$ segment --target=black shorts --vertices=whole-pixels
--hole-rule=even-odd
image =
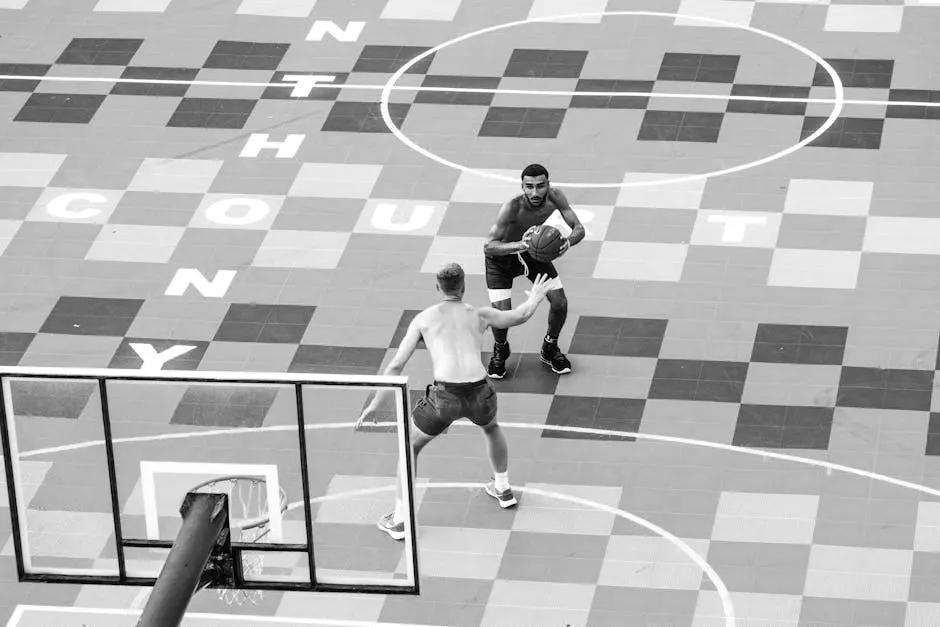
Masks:
[[[465,417],[478,426],[487,426],[495,419],[497,411],[497,399],[495,387],[487,377],[479,381],[467,383],[436,382],[426,387],[426,395],[415,406],[412,412],[412,417],[416,427],[429,436],[437,436],[447,429],[454,421]]]
[[[511,297],[507,291],[511,291],[514,279],[520,276],[526,276],[531,282],[540,274],[546,274],[550,279],[554,279],[555,289],[561,288],[557,270],[551,262],[540,262],[535,260],[526,252],[500,256],[485,256],[485,269],[486,285],[490,294],[491,304]]]

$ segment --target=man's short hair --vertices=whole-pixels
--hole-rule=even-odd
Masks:
[[[534,177],[545,176],[547,180],[549,176],[547,169],[543,166],[539,164],[529,164],[522,172],[521,178],[523,179],[528,176],[536,178]]]
[[[439,270],[436,276],[439,288],[445,293],[450,294],[458,292],[464,287],[465,273],[462,267],[456,263],[449,263]]]

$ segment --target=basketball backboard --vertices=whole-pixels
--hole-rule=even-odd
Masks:
[[[24,581],[128,585],[153,585],[181,526],[180,504],[189,490],[220,478],[239,477],[248,489],[229,493],[231,519],[264,519],[263,533],[232,533],[233,546],[243,569],[236,586],[245,590],[342,591],[416,594],[418,590],[412,462],[409,452],[407,380],[403,377],[29,368],[1,368],[0,428],[13,534],[2,551],[16,556],[19,578]],[[352,428],[368,393],[381,388],[393,389],[395,429],[384,432],[358,433]],[[403,472],[407,508],[404,542],[396,542],[374,527],[377,520],[394,505],[397,470]]]

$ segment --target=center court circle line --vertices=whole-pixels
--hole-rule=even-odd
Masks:
[[[718,574],[705,559],[683,540],[648,520],[624,510],[591,500],[558,492],[522,486],[514,486],[512,490],[575,503],[593,509],[606,512],[639,525],[668,541],[679,549],[700,568],[714,585],[721,601],[726,627],[735,627],[736,623],[735,609],[726,585]],[[325,502],[395,490],[394,483],[390,485],[342,492],[311,498],[309,503],[314,504]],[[441,482],[423,481],[415,484],[415,488],[456,489],[482,489],[485,484],[468,482]],[[303,506],[303,500],[288,504],[284,514]]]
[[[391,118],[389,103],[392,92],[403,75],[417,63],[445,48],[477,36],[525,24],[545,22],[550,23],[565,19],[612,16],[627,16],[685,18],[743,30],[777,41],[809,57],[826,70],[832,80],[835,94],[833,108],[829,116],[817,130],[796,144],[763,158],[721,170],[673,178],[613,183],[584,183],[558,182],[554,184],[560,187],[579,188],[633,188],[690,182],[735,173],[767,164],[785,157],[805,147],[817,139],[835,123],[841,114],[845,100],[843,84],[836,71],[827,61],[814,52],[795,42],[779,35],[750,26],[708,17],[649,11],[605,11],[531,18],[495,25],[464,34],[428,49],[407,62],[392,75],[381,92],[380,101],[380,111],[385,125],[405,146],[433,161],[450,168],[487,178],[518,184],[517,178],[455,163],[420,146],[400,130]]]

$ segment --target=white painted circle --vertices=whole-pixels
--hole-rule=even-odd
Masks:
[[[530,493],[570,502],[609,513],[643,527],[673,544],[698,566],[714,585],[722,605],[725,627],[735,627],[736,623],[735,609],[726,585],[718,574],[709,563],[682,539],[646,519],[621,509],[591,500],[562,493],[523,486],[514,486],[512,490],[526,493]],[[314,504],[396,490],[396,484],[385,486],[375,487],[330,494],[311,498],[309,503]],[[416,486],[426,488],[482,489],[484,484],[457,482],[432,482],[428,481]],[[304,500],[288,504],[285,513],[304,506]]]
[[[389,109],[390,96],[397,83],[406,72],[417,63],[443,49],[474,37],[512,27],[532,23],[602,16],[636,16],[678,18],[689,19],[748,31],[784,44],[810,58],[826,70],[833,83],[835,94],[833,109],[826,121],[813,133],[794,145],[763,158],[721,170],[673,178],[615,183],[583,183],[561,182],[553,183],[561,187],[578,188],[633,188],[696,181],[739,172],[773,162],[796,152],[814,141],[829,129],[840,116],[845,101],[843,84],[834,68],[819,55],[797,43],[776,34],[746,25],[726,21],[714,18],[653,11],[604,11],[524,19],[488,27],[462,35],[431,48],[418,55],[403,65],[386,83],[380,96],[380,109],[383,121],[392,133],[406,146],[429,159],[447,167],[487,178],[518,183],[517,178],[455,163],[425,149],[414,142],[397,127],[391,117]]]

